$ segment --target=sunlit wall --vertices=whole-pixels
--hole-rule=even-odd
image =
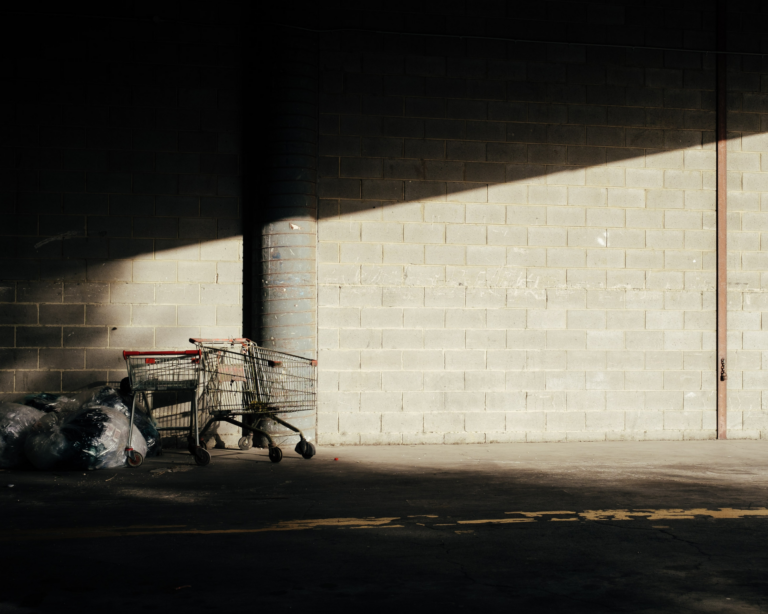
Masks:
[[[321,96],[319,267],[321,403],[319,430],[321,441],[344,443],[449,443],[509,441],[596,441],[610,439],[701,439],[715,436],[715,131],[714,55],[586,46],[342,33],[325,36],[321,57],[324,87]],[[730,310],[730,437],[760,437],[764,427],[763,295],[762,191],[765,187],[763,66],[761,58],[736,56],[729,60]],[[713,4],[676,12],[671,5],[654,21],[643,20],[641,7],[622,6],[609,13],[575,2],[559,3],[582,29],[582,40],[705,48],[714,35]],[[526,37],[569,32],[552,3],[544,3]],[[472,33],[496,32],[488,19]],[[612,30],[624,33],[625,41],[607,38]],[[505,24],[515,23],[509,3]]]

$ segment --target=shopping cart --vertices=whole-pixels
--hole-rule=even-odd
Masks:
[[[246,450],[252,447],[254,433],[258,433],[268,441],[270,460],[275,463],[282,461],[282,452],[269,432],[259,427],[263,419],[269,419],[298,434],[300,439],[295,448],[296,452],[306,459],[312,458],[316,452],[315,446],[309,442],[301,430],[283,419],[279,414],[316,411],[316,371],[317,361],[260,347],[252,341],[242,338],[220,339],[193,339],[189,340],[196,345],[200,354],[200,380],[201,384],[200,411],[208,411],[209,418],[197,437],[199,441],[213,423],[223,421],[240,427],[249,432],[237,442],[240,449]],[[250,423],[246,423],[242,418],[248,418]]]
[[[190,451],[198,465],[207,465],[210,461],[210,454],[200,444],[198,433],[196,400],[200,371],[200,352],[196,350],[184,351],[124,351],[123,356],[126,362],[131,390],[134,394],[131,408],[129,437],[126,449],[128,466],[139,467],[144,460],[141,454],[132,448],[132,434],[134,418],[139,392],[192,391],[192,405],[190,415]],[[157,428],[157,430],[177,430],[178,427]]]

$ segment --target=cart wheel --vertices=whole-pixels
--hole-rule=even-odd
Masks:
[[[210,453],[206,450],[202,448],[197,448],[194,454],[194,458],[196,463],[200,466],[205,466],[209,464],[211,459]]]
[[[303,456],[305,454],[307,445],[308,443],[306,440],[302,439],[296,444],[295,451],[296,453]]]
[[[281,449],[277,447],[269,448],[269,456],[270,460],[274,463],[279,463],[282,459],[282,453]]]
[[[143,455],[135,450],[127,451],[127,465],[132,468],[139,467],[143,463],[144,459]]]
[[[188,450],[191,455],[194,455],[198,447],[195,442],[194,438],[190,437],[188,439]],[[199,447],[206,451],[207,446],[204,440],[200,439],[200,443]]]
[[[312,458],[316,453],[316,451],[315,446],[311,443],[306,441],[306,445],[304,453],[302,453],[303,458],[308,460]]]
[[[252,440],[247,437],[242,437],[238,442],[238,447],[242,450],[247,450],[251,449],[252,445]]]

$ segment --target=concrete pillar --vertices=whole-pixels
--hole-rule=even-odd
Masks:
[[[252,287],[255,294],[252,304],[253,319],[252,334],[261,346],[316,359],[316,311],[316,154],[318,133],[317,46],[315,36],[285,30],[273,38],[273,47],[267,57],[271,58],[271,78],[260,87],[262,97],[270,108],[259,123],[264,129],[260,139],[258,132],[250,131],[257,140],[251,147],[264,147],[259,158],[264,166],[260,174],[264,178],[255,219],[253,250]]]
[[[317,314],[316,251],[317,229],[316,175],[318,124],[317,36],[290,30],[277,30],[264,46],[255,75],[267,68],[268,78],[255,89],[258,101],[266,111],[256,120],[252,117],[249,147],[261,168],[255,170],[259,180],[257,209],[251,212],[250,271],[251,286],[250,335],[261,346],[313,359],[317,357]],[[260,427],[271,433],[287,453],[299,437],[271,420],[262,420]],[[302,431],[308,439],[315,440],[316,412],[280,415]],[[266,440],[256,437],[253,445],[265,448]]]

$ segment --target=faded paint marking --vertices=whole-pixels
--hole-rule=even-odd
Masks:
[[[187,529],[185,525],[136,525],[124,527],[100,527],[51,529],[7,532],[0,532],[0,541],[21,541],[171,535],[251,534],[268,532],[297,531],[325,528],[352,529],[405,528],[404,524],[391,524],[400,517],[383,517],[379,518],[336,518],[284,521],[260,528],[246,529]],[[505,513],[516,517],[509,517],[490,519],[458,520],[454,523],[435,523],[428,526],[437,527],[464,525],[505,524],[568,521],[690,520],[704,517],[718,519],[737,519],[761,517],[768,517],[768,508],[741,509],[737,508],[725,508],[715,509],[695,508],[689,509],[672,508],[668,509],[645,509],[587,510],[582,512],[558,511],[525,512],[521,511]],[[439,518],[435,515],[409,516],[409,518]],[[423,523],[412,522],[417,526],[427,526]],[[658,525],[653,528],[670,528]]]
[[[519,521],[540,520],[563,521],[588,520],[594,521],[607,520],[621,521],[628,520],[651,520],[694,519],[698,517],[707,517],[723,519],[737,519],[751,517],[768,517],[768,508],[756,508],[750,509],[728,508],[713,509],[697,508],[688,509],[676,508],[668,509],[644,509],[586,510],[582,512],[558,511],[522,512],[524,511],[505,512],[505,514],[522,516],[522,518],[473,521],[459,521],[463,522],[488,523],[506,520],[515,520]],[[547,518],[556,515],[573,516],[569,518]]]
[[[459,524],[511,524],[517,522],[536,522],[536,518],[491,518],[484,520],[459,520]]]
[[[158,535],[169,535],[196,534],[201,535],[224,534],[241,534],[286,531],[295,531],[306,530],[324,527],[376,528],[386,525],[400,518],[394,517],[368,519],[340,518],[287,521],[282,521],[274,525],[253,529],[208,529],[148,530],[153,527],[148,527],[61,529],[34,531],[6,532],[0,533],[0,541],[69,539],[80,538],[115,537]],[[146,530],[133,530],[137,528]]]
[[[543,511],[541,512],[504,512],[507,514],[518,514],[528,518],[537,518],[548,515],[573,515],[578,513],[570,511]]]
[[[741,509],[735,508],[721,508],[716,510],[700,508],[687,509],[674,508],[670,509],[661,509],[653,510],[649,509],[627,510],[587,510],[577,515],[586,520],[633,520],[637,519],[658,520],[685,519],[694,519],[698,517],[707,517],[723,519],[738,519],[748,517],[768,517],[768,508]]]

